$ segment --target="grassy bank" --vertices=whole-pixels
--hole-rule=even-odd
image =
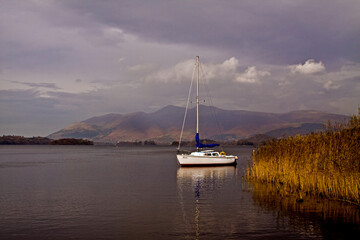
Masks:
[[[358,116],[352,116],[348,123],[331,125],[329,123],[328,130],[324,133],[314,133],[309,135],[303,136],[290,137],[285,139],[270,141],[256,150],[253,155],[253,165],[248,168],[248,179],[257,181],[274,183],[277,187],[290,193],[297,193],[300,199],[305,195],[314,195],[345,200],[360,204],[360,110]]]

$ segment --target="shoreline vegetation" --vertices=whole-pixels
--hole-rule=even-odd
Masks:
[[[118,141],[117,143],[105,142],[96,142],[85,139],[69,138],[64,138],[55,140],[45,137],[29,137],[10,135],[4,135],[0,137],[0,145],[89,145],[112,146],[122,147],[143,146],[178,146],[178,141],[174,141],[171,143],[160,143],[153,140],[148,140],[142,141],[138,140],[132,141]],[[223,146],[258,146],[265,143],[268,140],[273,138],[269,136],[262,134],[258,134],[246,139],[222,141],[216,141]],[[195,146],[195,141],[183,141],[181,145],[186,147]],[[204,139],[201,143],[214,143],[214,140]]]
[[[316,196],[347,201],[360,205],[360,107],[358,115],[351,116],[349,122],[332,124],[330,121],[325,132],[312,133],[304,136],[298,136],[269,141],[265,144],[257,149],[253,153],[253,161],[252,166],[247,167],[247,173],[246,177],[249,181],[269,183],[275,186],[281,194],[297,194],[297,201],[303,201],[303,196]]]
[[[0,145],[94,145],[93,141],[82,139],[67,138],[55,140],[44,137],[29,137],[29,138],[21,136],[7,136],[3,135],[5,136],[0,137]]]

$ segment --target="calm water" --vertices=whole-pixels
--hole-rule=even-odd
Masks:
[[[0,146],[0,239],[353,239],[357,239],[360,233],[360,221],[359,208],[349,204],[340,202],[308,199],[299,204],[292,197],[281,197],[269,186],[247,183],[242,177],[251,154],[251,148],[238,148],[224,149],[228,152],[239,156],[239,163],[237,167],[187,168],[178,168],[174,147],[144,147],[124,148],[89,146]]]

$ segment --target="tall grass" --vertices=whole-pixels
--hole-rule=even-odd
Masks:
[[[326,132],[322,133],[314,133],[304,136],[289,137],[285,139],[270,141],[256,150],[253,155],[253,165],[248,168],[248,178],[257,181],[274,183],[278,187],[290,192],[298,194],[300,199],[305,195],[316,195],[331,198],[342,199],[360,204],[360,108],[358,116],[352,116],[348,122],[344,124],[329,124]]]

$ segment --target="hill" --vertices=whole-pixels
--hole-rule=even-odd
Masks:
[[[347,116],[310,110],[306,111],[295,111],[281,114],[273,113],[256,112],[240,110],[225,110],[213,107],[200,106],[200,126],[201,138],[221,140],[233,140],[250,137],[256,134],[265,134],[274,137],[309,133],[313,131],[323,130],[323,124],[327,124],[328,120],[337,121],[343,121],[349,118]],[[52,139],[67,138],[85,138],[94,141],[107,142],[152,140],[159,143],[169,143],[179,138],[181,128],[185,110],[184,108],[173,106],[167,106],[159,110],[151,113],[139,112],[124,114],[109,114],[101,116],[93,117],[84,121],[75,123],[59,131],[47,136]],[[183,134],[185,140],[194,140],[196,108],[188,110],[186,126]]]

